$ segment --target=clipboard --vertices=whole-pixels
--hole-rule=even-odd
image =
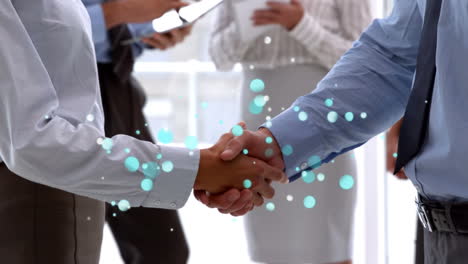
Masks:
[[[167,12],[160,17],[152,21],[152,25],[155,33],[163,34],[175,29],[182,28],[188,26],[192,24],[199,19],[212,10],[225,0],[202,0],[200,1],[181,8],[177,11],[175,10],[171,10]],[[121,45],[129,45],[141,41],[143,38],[152,36],[154,34],[149,34],[122,41]]]

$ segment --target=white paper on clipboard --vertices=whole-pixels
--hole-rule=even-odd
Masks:
[[[249,43],[251,42],[261,35],[262,35],[273,29],[281,27],[277,25],[254,26],[251,18],[255,10],[262,9],[269,9],[266,3],[271,0],[231,0],[232,5],[234,10],[236,23],[239,29],[241,38],[244,43]],[[276,2],[280,2],[289,3],[291,0],[273,0]]]

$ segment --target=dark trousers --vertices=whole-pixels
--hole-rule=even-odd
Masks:
[[[106,219],[113,233],[123,258],[126,264],[172,264],[187,263],[189,251],[177,211],[151,208],[133,208],[126,212],[120,212],[117,208],[107,205]],[[153,141],[142,111],[145,101],[145,95],[141,87],[136,80],[131,77],[129,81],[123,82],[114,74],[112,64],[98,64],[99,77],[101,89],[101,93],[105,115],[105,130],[107,138],[119,134],[124,134],[133,136],[142,140]],[[139,130],[139,135],[135,132]]]
[[[88,198],[76,195],[35,183],[26,180],[8,170],[4,163],[0,163],[0,263],[11,264],[99,264],[104,218],[104,203]]]
[[[424,232],[424,242],[425,264],[464,264],[468,263],[468,236],[465,234],[457,234],[445,232],[430,232],[426,230]]]
[[[423,226],[418,217],[417,218],[416,236],[415,247],[415,264],[424,264],[424,230]]]

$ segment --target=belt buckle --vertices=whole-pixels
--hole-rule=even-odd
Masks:
[[[425,229],[428,229],[429,232],[433,232],[434,230],[434,226],[433,226],[427,210],[424,204],[422,203],[418,194],[416,198],[417,210],[418,216],[422,224]]]

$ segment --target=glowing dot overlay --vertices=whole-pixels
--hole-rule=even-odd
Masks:
[[[247,180],[244,180],[243,184],[244,188],[248,189],[252,187],[252,183],[249,179],[245,179]]]
[[[342,189],[347,190],[351,189],[354,185],[354,178],[350,175],[345,175],[341,177],[339,181],[339,184]]]
[[[243,128],[239,125],[235,125],[232,129],[231,131],[234,136],[241,136],[243,133]]]
[[[314,208],[316,204],[316,199],[312,196],[306,196],[304,199],[303,204],[304,202],[304,207],[308,209]]]
[[[265,205],[266,209],[266,210],[270,211],[274,211],[275,209],[275,204],[273,202],[269,202]]]
[[[120,202],[119,200],[118,206],[119,210],[124,212],[125,211],[129,210],[131,208],[130,203],[126,200],[121,200]]]

